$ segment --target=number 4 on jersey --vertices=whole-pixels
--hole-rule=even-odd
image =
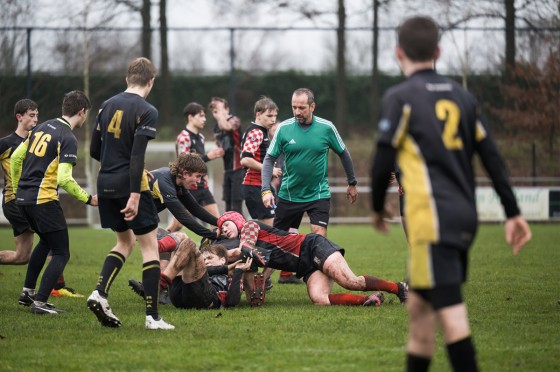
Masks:
[[[112,133],[113,133],[115,139],[119,139],[120,138],[121,128],[121,123],[123,115],[123,111],[121,110],[116,110],[108,126],[107,132]]]

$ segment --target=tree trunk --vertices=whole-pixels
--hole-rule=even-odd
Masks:
[[[152,34],[151,29],[151,4],[150,0],[143,0],[141,11],[142,23],[142,56],[151,60],[152,59],[151,54],[151,38]]]
[[[169,66],[168,56],[167,33],[166,4],[166,0],[160,0],[160,32],[161,54],[161,92],[160,121],[159,119],[160,125],[168,125],[169,123],[172,104],[172,99]]]
[[[379,0],[372,0],[373,4],[373,15],[372,46],[372,68],[371,91],[371,99],[370,106],[371,119],[373,123],[377,123],[380,114],[379,111],[379,82],[378,59],[378,54],[379,52],[378,47],[379,31],[378,18]]]
[[[346,18],[344,0],[338,0],[338,18],[337,41],[337,51],[336,86],[336,125],[338,129],[343,135],[347,134],[347,109],[346,72],[345,49],[345,26]]]
[[[514,66],[516,53],[515,29],[515,7],[514,0],[505,0],[505,11],[506,15],[505,20],[505,39],[506,43],[505,50],[505,64],[506,70]]]

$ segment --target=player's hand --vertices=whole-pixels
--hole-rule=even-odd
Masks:
[[[347,190],[347,194],[346,196],[347,200],[350,200],[351,204],[355,203],[358,197],[358,191],[356,186],[354,185],[355,186],[348,185]]]
[[[271,209],[276,207],[275,203],[274,202],[274,195],[271,193],[273,192],[269,192],[262,195],[262,201],[265,207]]]
[[[120,212],[124,214],[124,219],[127,221],[131,221],[135,218],[138,213],[138,208],[140,197],[140,193],[131,193],[126,206]]]
[[[235,266],[236,269],[240,269],[244,271],[244,272],[248,271],[251,267],[251,265],[253,260],[254,259],[250,257],[244,262],[238,261]]]
[[[89,204],[92,206],[97,207],[98,205],[98,199],[97,194],[95,195],[93,195]]]
[[[154,181],[154,177],[152,173],[146,169],[144,171],[146,174],[149,181]]]
[[[225,155],[225,151],[221,148],[215,148],[207,153],[207,155],[208,159],[212,160],[223,157]]]
[[[227,267],[228,265],[228,272],[230,272],[234,270],[237,266],[239,264],[243,262],[241,260],[237,260],[233,262],[228,264]]]
[[[273,178],[277,178],[281,176],[282,176],[282,168],[274,167],[273,170],[272,174]]]
[[[383,213],[372,212],[371,216],[372,220],[372,226],[378,231],[384,233],[388,233],[389,231],[389,226],[385,218],[386,216],[385,210]]]
[[[532,238],[532,233],[528,224],[524,218],[520,215],[507,219],[504,227],[505,231],[505,237],[506,241],[512,248],[514,255],[517,255],[528,241]]]

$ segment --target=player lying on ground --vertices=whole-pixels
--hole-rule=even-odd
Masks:
[[[226,212],[218,220],[218,227],[221,234],[230,239],[240,236],[240,247],[229,251],[231,257],[239,257],[243,254],[252,254],[254,260],[258,265],[286,271],[295,272],[297,277],[302,277],[307,286],[308,294],[313,303],[319,305],[372,305],[379,306],[383,300],[379,294],[374,294],[369,296],[346,293],[342,294],[331,294],[333,281],[345,289],[357,291],[384,291],[397,295],[401,303],[406,302],[408,288],[407,284],[402,282],[396,283],[368,275],[356,276],[352,271],[344,258],[344,249],[318,234],[293,234],[269,226],[256,221],[247,221],[238,212]],[[254,296],[261,294],[264,301],[264,289],[256,287]]]
[[[169,264],[162,274],[162,278],[167,281],[166,285],[169,286],[171,302],[175,307],[187,309],[193,308],[200,309],[210,309],[234,307],[240,303],[241,295],[241,280],[243,273],[250,269],[253,260],[249,257],[244,263],[240,260],[227,265],[228,253],[224,246],[217,244],[208,245],[203,251],[199,250],[193,240],[185,238],[173,253]],[[130,282],[135,292],[142,296],[144,295],[142,283],[132,280]]]

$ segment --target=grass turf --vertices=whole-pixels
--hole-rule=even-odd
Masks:
[[[214,370],[403,371],[404,365],[407,324],[406,310],[393,295],[381,308],[345,307],[318,307],[311,304],[304,286],[276,284],[277,273],[273,276],[275,285],[268,294],[263,308],[251,308],[244,300],[238,308],[225,310],[178,310],[169,305],[159,307],[162,316],[177,327],[175,331],[145,331],[143,303],[127,286],[128,278],[141,279],[141,256],[136,249],[114,283],[109,299],[114,311],[124,324],[121,329],[102,328],[81,298],[51,298],[50,302],[68,312],[54,316],[40,316],[29,313],[27,308],[16,304],[25,276],[26,266],[0,266],[0,370]],[[503,228],[497,225],[483,225],[471,253],[469,279],[464,289],[480,365],[486,371],[551,371],[560,369],[559,249],[560,231],[557,224],[533,225],[534,239],[519,256],[513,256],[503,241]],[[406,247],[402,230],[395,225],[388,236],[378,235],[368,226],[330,226],[329,237],[346,249],[346,258],[356,274],[367,273],[397,282],[405,277]],[[85,228],[71,228],[70,235],[72,257],[65,271],[66,283],[87,297],[95,285],[104,257],[115,241],[112,232]],[[432,371],[449,371],[444,347],[439,336]],[[11,229],[2,227],[0,231],[1,249],[12,249]],[[333,291],[345,292],[336,284]]]

